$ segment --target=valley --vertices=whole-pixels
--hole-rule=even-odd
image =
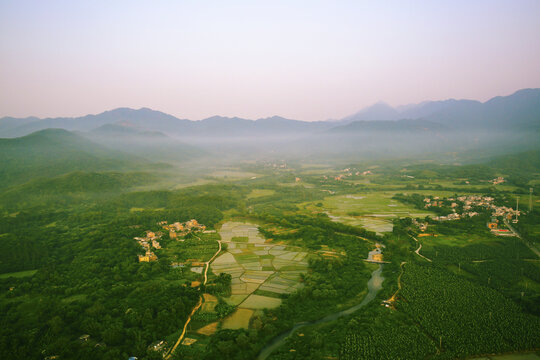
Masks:
[[[0,1],[0,360],[540,360],[540,0],[457,1],[76,1]]]
[[[353,154],[317,156],[314,152],[294,152],[284,159],[281,153],[261,155],[273,141],[236,147],[218,140],[203,150],[196,141],[188,146],[171,138],[163,144],[149,140],[141,151],[131,151],[142,139],[141,134],[122,142],[122,147],[109,148],[105,133],[118,128],[100,128],[100,143],[83,134],[60,130],[43,130],[18,138],[0,140],[2,166],[0,193],[0,238],[5,252],[0,264],[1,340],[0,357],[19,359],[98,358],[179,359],[388,359],[449,359],[499,356],[538,357],[540,338],[540,272],[537,186],[540,182],[537,149],[469,161],[469,152],[456,152],[448,162],[441,153],[425,161],[411,154],[404,159]],[[174,151],[186,151],[175,158]]]

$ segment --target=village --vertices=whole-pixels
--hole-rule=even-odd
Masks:
[[[184,223],[177,222],[170,224],[166,221],[161,221],[157,224],[162,227],[162,229],[169,232],[169,237],[178,241],[184,241],[183,237],[192,232],[199,231],[205,231],[206,227],[205,225],[199,224],[197,220],[192,219]],[[145,255],[138,255],[139,262],[147,262],[156,261],[158,258],[156,254],[151,249],[161,249],[161,245],[158,240],[162,238],[163,234],[161,231],[155,232],[148,230],[147,229],[145,237],[134,237],[145,251]]]
[[[424,198],[425,208],[427,209],[435,207],[448,207],[452,209],[452,213],[444,216],[435,216],[431,219],[438,221],[450,221],[479,215],[478,211],[485,209],[491,211],[491,219],[486,225],[494,235],[503,236],[513,236],[513,233],[508,229],[501,227],[500,221],[506,222],[510,220],[514,223],[517,223],[521,213],[516,206],[516,209],[506,206],[495,206],[493,197],[476,195],[468,195],[451,198],[428,197]],[[428,224],[415,221],[415,225],[423,232],[426,230]],[[458,212],[459,208],[463,210],[461,213]]]
[[[346,168],[340,171],[343,174],[339,174],[331,177],[336,181],[341,181],[347,178],[351,178],[353,177],[373,175],[373,173],[369,170],[364,170],[364,171],[352,168]],[[323,179],[328,181],[329,177],[325,175],[324,174]]]

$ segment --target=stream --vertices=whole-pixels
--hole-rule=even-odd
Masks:
[[[287,338],[297,330],[306,326],[316,325],[333,321],[339,318],[350,315],[366,305],[373,300],[378,292],[382,289],[382,285],[384,278],[382,275],[382,264],[376,270],[372,272],[370,280],[368,282],[368,292],[360,304],[354,306],[345,310],[327,315],[326,317],[313,321],[308,321],[297,323],[289,330],[272,339],[260,352],[256,360],[265,360],[278,348],[285,344]]]

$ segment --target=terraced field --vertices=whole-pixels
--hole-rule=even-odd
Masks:
[[[281,295],[294,292],[301,287],[300,276],[307,271],[308,265],[307,259],[308,253],[297,248],[268,243],[259,232],[256,225],[247,223],[229,222],[223,225],[220,231],[222,242],[227,245],[227,251],[214,260],[211,266],[211,270],[214,274],[227,273],[232,276],[232,295],[225,300],[232,305],[238,305],[238,311],[232,314],[230,319],[224,319],[223,328],[236,328],[240,325],[246,327],[253,312],[244,310],[259,310],[265,308],[273,308],[281,305]],[[249,319],[243,319],[249,315]]]

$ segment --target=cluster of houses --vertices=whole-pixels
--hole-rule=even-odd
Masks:
[[[473,207],[491,210],[492,214],[491,220],[487,225],[493,234],[503,236],[513,236],[513,234],[510,230],[499,228],[499,218],[510,220],[514,217],[513,223],[517,222],[517,219],[520,214],[520,211],[506,206],[498,206],[494,204],[494,198],[488,196],[473,195],[461,196],[455,198],[439,199],[439,197],[427,198],[427,196],[424,200],[426,208],[445,206],[450,206],[454,212],[446,216],[437,216],[432,219],[440,221],[453,220],[457,220],[466,216],[471,217],[479,214],[475,211],[471,211]],[[463,209],[463,214],[456,213],[456,210],[461,205]]]
[[[446,221],[459,220],[459,219],[467,217],[467,216],[472,217],[478,215],[478,213],[476,212],[471,212],[460,214],[453,212],[453,213],[443,216],[437,216],[433,217],[434,220],[439,221]]]
[[[421,222],[416,219],[413,219],[412,221],[413,225],[415,225],[422,233],[426,231],[428,226],[428,223],[426,222]]]
[[[458,220],[462,218],[477,216],[480,213],[470,210],[474,207],[492,208],[494,199],[492,197],[484,196],[471,195],[469,196],[462,196],[455,198],[450,198],[441,200],[437,197],[434,197],[432,202],[429,198],[423,199],[426,204],[426,208],[433,207],[431,206],[438,207],[449,205],[453,212],[445,216],[439,216],[433,217],[433,219],[439,221]],[[460,215],[456,210],[461,204],[463,211]]]
[[[156,261],[157,257],[151,249],[161,249],[161,246],[158,240],[161,238],[162,234],[160,233],[155,233],[151,231],[146,231],[146,237],[134,237],[145,251],[145,255],[138,255],[139,262],[145,262]]]
[[[519,210],[504,206],[499,206],[501,207],[495,207],[494,206],[492,215],[496,217],[501,217],[505,218],[509,220],[513,218],[514,217],[518,218],[517,217],[521,215],[521,213]]]
[[[167,221],[162,221],[158,223],[164,230],[169,231],[169,235],[171,239],[178,239],[178,236],[184,236],[191,232],[196,231],[204,231],[207,226],[200,224],[197,220],[193,219],[183,223],[177,222],[170,224],[167,223]]]
[[[264,168],[270,168],[278,170],[281,169],[288,169],[288,167],[287,163],[283,160],[278,160],[280,161],[273,162],[269,161],[265,161],[259,162]]]
[[[470,210],[475,206],[485,207],[491,205],[494,199],[486,196],[462,196],[455,198],[441,199],[437,196],[432,198],[428,197],[424,198],[425,208],[449,206],[452,210],[452,213],[444,216],[437,216],[433,217],[434,220],[441,221],[457,220],[462,218],[478,216],[478,212]],[[463,211],[461,214],[457,213],[456,208],[457,208],[462,204]]]
[[[491,183],[494,185],[502,184],[503,183],[507,181],[502,177],[500,176],[496,178],[489,181]]]
[[[343,173],[333,177],[334,180],[339,181],[346,179],[348,177],[359,176],[363,176],[372,175],[373,173],[369,170],[362,171],[358,171],[355,169],[347,168],[340,171]],[[324,180],[328,180],[328,176],[323,176]]]
[[[494,198],[488,196],[472,195],[466,196],[460,196],[456,198],[440,199],[439,197],[435,197],[431,198],[427,197],[424,200],[425,204],[425,208],[433,207],[450,206],[451,208],[455,208],[462,204],[463,210],[466,211],[471,209],[476,206],[477,207],[491,208],[493,206],[493,202]]]
[[[492,217],[502,217],[510,220],[511,219],[520,215],[520,211],[506,206],[498,206],[494,204],[494,198],[486,196],[477,196],[472,195],[468,196],[461,196],[456,199],[464,203],[463,210],[470,210],[473,206],[482,207],[488,209],[492,211]]]

